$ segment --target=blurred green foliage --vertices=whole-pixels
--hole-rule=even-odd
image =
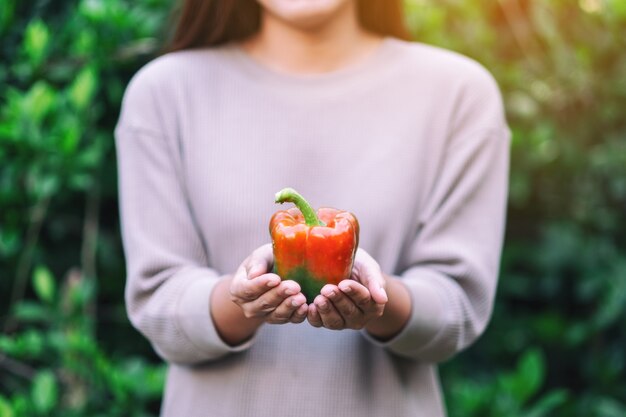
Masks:
[[[408,0],[410,23],[416,39],[457,50],[479,60],[495,75],[502,89],[513,136],[508,223],[500,284],[492,323],[479,343],[442,368],[451,416],[626,416],[626,54],[626,3],[622,0],[539,1],[519,0],[463,1],[458,0]]]
[[[622,0],[406,0],[408,23],[417,40],[459,51],[481,62],[494,74],[502,89],[513,136],[508,224],[500,284],[492,323],[482,338],[470,349],[441,367],[450,417],[626,416],[626,53],[626,3]],[[115,166],[112,133],[125,85],[134,72],[157,53],[169,24],[169,0],[6,0],[0,3],[0,323],[0,416],[156,416],[165,372],[146,341],[129,326],[123,307],[124,266],[118,227]]]
[[[0,277],[0,311],[3,334],[0,338],[0,416],[145,416],[157,414],[164,380],[164,367],[155,360],[147,342],[129,327],[123,308],[124,267],[118,227],[115,164],[112,130],[118,114],[122,94],[130,76],[156,53],[170,1],[162,0],[128,1],[108,0],[57,0],[21,1],[0,1]]]

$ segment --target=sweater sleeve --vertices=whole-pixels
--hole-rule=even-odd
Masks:
[[[135,77],[127,89],[122,106],[122,112],[115,132],[118,163],[118,174],[122,232],[127,268],[125,298],[128,314],[132,323],[152,344],[156,352],[168,362],[191,364],[218,358],[230,352],[246,349],[252,341],[233,348],[222,341],[213,324],[209,306],[211,290],[220,278],[219,273],[208,265],[207,254],[195,223],[185,190],[181,167],[176,156],[176,147],[168,140],[166,128],[159,116],[156,98],[150,88],[150,72]]]
[[[398,276],[409,291],[412,301],[411,317],[403,330],[391,340],[381,344],[396,354],[428,362],[437,362],[446,360],[475,341],[487,326],[492,310],[497,283],[505,221],[508,181],[510,132],[505,122],[499,92],[493,79],[482,70],[458,104],[458,108],[436,177],[427,194],[426,200],[421,210],[416,234],[402,256],[405,269]]]

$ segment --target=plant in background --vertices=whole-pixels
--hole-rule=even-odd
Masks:
[[[501,371],[498,375],[491,378],[478,377],[470,382],[466,379],[456,375],[449,386],[450,397],[449,406],[451,415],[485,417],[515,416],[534,417],[546,417],[555,415],[555,410],[568,400],[568,395],[564,389],[556,389],[536,398],[545,382],[545,358],[541,351],[537,349],[529,348],[520,358],[514,371]]]
[[[93,331],[93,317],[84,313],[94,301],[94,286],[77,270],[71,271],[59,287],[51,272],[43,266],[37,266],[31,280],[37,300],[21,301],[14,305],[12,317],[19,322],[21,331],[13,334],[0,336],[0,359],[8,373],[2,381],[5,388],[10,388],[11,395],[0,395],[0,416],[48,416],[52,415],[75,416],[144,416],[150,405],[158,404],[164,381],[164,368],[159,365],[151,365],[140,359],[109,356],[103,350]]]
[[[163,381],[163,367],[139,358],[147,349],[139,343],[118,344],[118,349],[110,349],[129,326],[121,308],[124,271],[117,227],[115,164],[112,133],[124,87],[129,77],[155,50],[159,28],[165,21],[167,1],[134,2],[118,0],[46,1],[21,2],[10,0],[0,2],[0,273],[0,324],[3,330],[0,342],[0,416],[143,416],[157,413]]]
[[[501,383],[502,370],[510,366],[513,358],[527,357],[529,346],[539,346],[545,358],[545,383],[530,399],[541,402],[553,389],[567,388],[568,400],[548,413],[552,416],[626,416],[626,218],[626,56],[619,51],[626,49],[626,3],[618,0],[563,2],[546,2],[535,0],[442,1],[407,0],[411,23],[416,39],[457,50],[481,62],[494,74],[502,89],[513,137],[508,222],[500,282],[492,323],[483,338],[466,353],[442,367],[443,380],[449,394],[448,401],[452,417],[472,415],[468,409],[459,408],[462,386],[476,386],[478,397],[496,387],[504,399],[511,395]],[[500,415],[525,416],[533,413],[522,408],[505,410]]]

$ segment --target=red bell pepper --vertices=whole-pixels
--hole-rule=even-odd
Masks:
[[[272,240],[274,259],[274,271],[284,280],[293,280],[299,283],[308,303],[312,302],[323,286],[328,283],[337,284],[341,281],[350,277],[359,237],[359,223],[352,213],[331,208],[320,208],[316,213],[301,195],[291,188],[285,188],[276,194],[275,203],[293,202],[297,207],[275,213],[270,220],[270,233]]]

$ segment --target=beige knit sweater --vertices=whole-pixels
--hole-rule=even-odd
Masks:
[[[439,417],[445,413],[435,366],[474,342],[488,324],[495,292],[504,225],[507,188],[509,136],[498,88],[489,73],[471,59],[433,47],[388,38],[374,54],[351,68],[316,76],[296,76],[274,72],[258,63],[235,45],[167,54],[142,68],[127,88],[116,133],[123,236],[127,263],[126,303],[131,321],[169,365],[162,415],[168,417],[420,416]],[[406,327],[391,342],[379,343],[362,331],[317,329],[307,324],[265,325],[245,345],[230,347],[217,334],[209,312],[210,292],[221,276],[231,273],[254,248],[269,242],[268,222],[276,208],[273,193],[286,186],[297,188],[315,206],[331,206],[355,212],[361,224],[361,246],[379,262],[383,271],[403,279],[412,295],[412,315]]]

